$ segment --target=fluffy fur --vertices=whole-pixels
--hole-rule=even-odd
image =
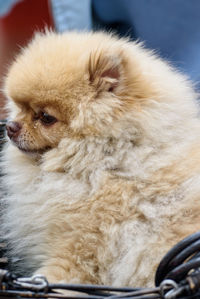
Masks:
[[[197,97],[190,82],[165,62],[141,45],[103,33],[75,33],[57,34],[49,32],[43,34],[37,34],[32,42],[22,52],[10,68],[5,81],[5,94],[9,99],[10,119],[23,125],[18,138],[5,146],[1,166],[5,172],[4,185],[7,189],[5,199],[4,227],[7,231],[6,237],[10,250],[10,255],[16,259],[22,274],[42,273],[51,281],[60,281],[135,286],[149,286],[153,284],[155,270],[161,258],[171,246],[187,235],[200,229],[200,123],[196,101]],[[38,116],[42,111],[54,116],[58,121],[46,126]]]

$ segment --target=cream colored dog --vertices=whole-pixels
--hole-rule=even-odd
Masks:
[[[153,284],[155,270],[161,258],[171,246],[187,235],[200,229],[200,123],[196,102],[196,95],[191,84],[186,78],[141,45],[103,33],[73,33],[59,34],[48,32],[44,34],[37,34],[33,41],[22,52],[10,68],[5,83],[5,94],[9,99],[10,121],[6,127],[10,140],[4,148],[2,166],[5,173],[4,184],[7,189],[5,200],[4,227],[7,231],[6,238],[10,248],[10,256],[18,259],[22,274],[42,273],[52,282],[60,281],[103,284],[119,286],[149,286]]]

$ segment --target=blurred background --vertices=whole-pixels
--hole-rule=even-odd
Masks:
[[[107,30],[116,32],[120,36],[128,36],[133,40],[143,41],[146,46],[154,50],[162,57],[169,61],[182,72],[186,74],[195,84],[197,90],[200,91],[200,0],[134,0],[0,0],[0,87],[2,90],[3,79],[10,64],[20,50],[32,37],[35,31],[40,31],[47,27],[59,32],[64,32],[70,30]],[[3,108],[6,100],[1,91],[0,96],[0,119],[6,118],[6,114]]]

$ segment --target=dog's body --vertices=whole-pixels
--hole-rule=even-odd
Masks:
[[[45,274],[50,281],[61,281],[118,285],[145,286],[152,285],[156,267],[164,253],[179,240],[200,228],[200,122],[195,101],[196,97],[190,82],[150,52],[135,44],[102,33],[90,34],[71,33],[60,35],[48,33],[44,35],[38,35],[25,51],[19,56],[9,72],[5,85],[5,92],[12,100],[10,104],[10,117],[22,125],[19,135],[13,141],[20,149],[8,143],[4,150],[2,166],[6,175],[3,183],[7,186],[7,195],[5,201],[7,205],[4,217],[4,227],[8,230],[7,239],[11,248],[11,255],[21,259],[21,270]],[[54,121],[50,118],[48,126],[37,110],[38,106],[54,116]]]

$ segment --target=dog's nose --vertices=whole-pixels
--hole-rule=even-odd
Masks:
[[[13,137],[17,137],[19,134],[22,127],[20,123],[19,122],[15,122],[11,121],[7,123],[6,126],[7,134],[11,140]]]

